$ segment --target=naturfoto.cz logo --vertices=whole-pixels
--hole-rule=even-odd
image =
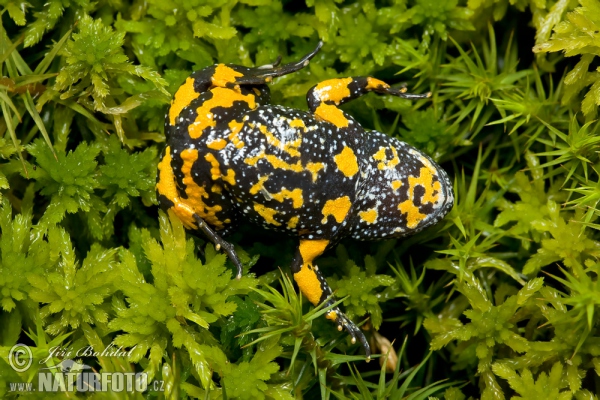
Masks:
[[[95,372],[91,366],[76,361],[69,357],[81,357],[102,356],[123,357],[128,356],[133,349],[126,351],[110,345],[101,352],[96,352],[89,346],[75,351],[70,348],[63,348],[57,347],[51,348],[49,356],[38,362],[45,367],[39,369],[37,373],[37,379],[26,383],[9,383],[10,392],[91,392],[97,391],[128,392],[163,391],[163,381],[154,381],[149,385],[147,373],[141,372]],[[9,364],[16,372],[21,373],[26,371],[32,366],[34,357],[30,347],[23,344],[17,344],[9,350],[8,360]],[[63,358],[59,364],[52,365],[51,359],[56,356]]]

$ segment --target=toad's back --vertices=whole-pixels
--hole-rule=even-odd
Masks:
[[[198,114],[215,95],[213,88],[181,110],[178,126],[171,128],[170,149],[178,188],[197,186],[196,194],[190,193],[189,199],[200,194],[203,204],[194,204],[196,212],[219,230],[229,233],[241,217],[275,230],[284,231],[311,239],[336,236],[345,230],[356,195],[361,170],[366,169],[361,161],[364,135],[359,125],[352,121],[353,128],[341,129],[332,124],[320,121],[309,113],[263,103],[268,89],[261,87],[255,90],[261,94],[250,101],[236,102],[231,107],[212,110],[214,124],[204,126],[200,135],[196,134]],[[248,91],[246,99],[257,94],[253,91]],[[221,96],[224,90],[217,90]]]

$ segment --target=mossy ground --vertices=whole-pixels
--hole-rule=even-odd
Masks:
[[[199,398],[351,398],[540,399],[597,399],[600,391],[600,125],[596,119],[600,96],[600,3],[595,0],[309,0],[303,2],[263,0],[109,0],[0,0],[0,199],[0,397],[16,397],[9,384],[31,380],[32,372],[58,364],[61,357],[47,357],[53,347],[104,349],[111,344],[133,350],[128,357],[80,357],[98,372],[141,371],[165,383],[163,392],[100,394],[96,397]],[[153,185],[158,155],[164,143],[163,117],[171,95],[190,72],[220,61],[250,66],[271,63],[281,54],[285,63],[309,52],[320,38],[326,45],[306,69],[273,82],[273,103],[306,110],[304,95],[313,84],[332,77],[371,75],[417,92],[432,91],[432,99],[415,101],[369,95],[343,106],[365,126],[400,138],[431,154],[452,176],[457,204],[442,223],[409,239],[364,243],[345,241],[320,259],[319,266],[339,293],[350,318],[364,323],[375,350],[388,354],[386,367],[362,361],[361,350],[304,301],[287,278],[295,240],[244,226],[232,238],[246,267],[243,279],[234,280],[232,264],[203,239],[186,233],[178,221],[158,211]],[[8,364],[9,349],[16,343],[29,344],[37,361],[29,372],[17,373]]]

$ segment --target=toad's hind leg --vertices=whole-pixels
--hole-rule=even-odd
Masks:
[[[371,77],[348,77],[327,80],[320,83],[311,88],[307,94],[307,100],[309,108],[318,118],[334,124],[339,128],[343,128],[349,126],[349,120],[337,106],[363,95],[371,91],[381,94],[387,94],[409,99],[418,99],[430,97],[430,93],[420,95],[407,93],[405,88],[397,89],[382,81]]]
[[[184,198],[180,195],[171,163],[172,159],[170,149],[167,145],[158,167],[157,181],[156,188],[159,202],[162,209],[173,211],[183,223],[185,227],[189,229],[202,231],[215,246],[218,252],[221,248],[227,253],[237,270],[237,279],[241,278],[242,272],[242,264],[237,255],[232,244],[221,238],[205,221],[198,213],[203,213],[200,209],[194,208],[195,202],[190,203],[189,197]],[[215,218],[214,212],[212,216],[204,212],[205,216]],[[219,210],[223,209],[219,205]]]
[[[331,289],[313,261],[324,252],[330,243],[329,240],[322,239],[312,240],[302,239],[292,263],[291,267],[294,279],[305,297],[315,306],[324,303],[325,309],[336,302]],[[357,339],[362,343],[366,353],[367,359],[370,359],[370,348],[365,336],[359,328],[351,321],[346,316],[338,307],[334,307],[326,314],[326,318],[334,321],[337,325],[339,330],[346,329],[352,338],[352,343],[355,343]]]

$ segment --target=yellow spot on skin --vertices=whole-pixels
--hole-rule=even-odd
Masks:
[[[251,94],[243,95],[238,91],[232,89],[220,87],[215,87],[211,89],[213,97],[205,101],[201,106],[197,108],[197,116],[195,122],[189,125],[188,132],[192,139],[196,139],[200,137],[205,129],[209,127],[214,127],[216,124],[212,110],[217,107],[222,107],[227,108],[232,107],[235,101],[241,101],[246,103],[251,110],[256,108],[255,96]]]
[[[277,212],[277,210],[267,207],[261,204],[255,203],[254,204],[254,210],[268,223],[277,226],[281,226],[281,223],[280,223],[274,219],[274,216]]]
[[[408,180],[409,184],[409,199],[414,199],[414,190],[417,185],[422,186],[425,192],[421,200],[421,204],[429,203],[433,203],[437,202],[439,197],[441,186],[439,181],[433,182],[433,173],[432,169],[423,166],[420,170],[420,176],[418,177],[409,176]],[[438,192],[434,195],[434,191]]]
[[[305,128],[305,124],[304,123],[301,119],[294,119],[289,122],[289,126],[293,128]]]
[[[329,244],[329,240],[301,240],[300,243],[299,249],[303,262],[303,264],[300,270],[294,274],[294,278],[303,294],[312,304],[317,305],[321,299],[322,293],[321,283],[317,277],[316,273],[312,265],[315,258],[321,255],[325,250]]]
[[[228,183],[233,186],[234,185],[236,184],[235,177],[235,171],[232,169],[228,169],[227,171],[227,175],[223,176],[222,177],[223,181],[224,181]]]
[[[299,221],[299,217],[298,216],[294,216],[289,219],[287,224],[287,228],[292,229],[296,228],[297,225]]]
[[[348,119],[344,115],[342,111],[334,105],[326,104],[322,103],[317,107],[315,111],[315,115],[322,120],[329,122],[333,124],[339,128],[344,128],[348,127],[349,123]]]
[[[441,192],[441,184],[439,181],[433,182],[433,176],[436,175],[436,171],[432,164],[425,158],[421,157],[420,161],[426,166],[420,169],[420,178],[425,191],[422,199],[422,203],[436,203],[439,199],[439,195]],[[417,184],[416,180],[414,184]]]
[[[319,162],[316,163],[311,162],[307,163],[306,168],[312,174],[312,178],[313,182],[316,182],[318,174],[319,171],[324,168],[324,164]]]
[[[194,89],[194,79],[188,77],[185,83],[179,88],[175,94],[174,98],[171,103],[171,106],[169,110],[169,117],[170,125],[173,126],[175,125],[176,119],[184,108],[188,106],[191,102],[200,95]]]
[[[300,137],[293,141],[287,142],[282,142],[277,138],[268,130],[266,126],[262,125],[259,128],[260,132],[265,135],[268,143],[273,146],[283,151],[287,152],[290,156],[295,157],[300,157],[300,153],[298,149],[302,142],[302,138]]]
[[[386,153],[386,147],[380,147],[377,153],[373,154],[373,159],[380,161],[378,164],[378,170],[389,169],[393,169],[400,162],[396,148],[392,146],[388,148],[392,150],[393,156],[391,160],[387,160]]]
[[[292,204],[293,208],[298,208],[302,207],[304,199],[303,200],[302,190],[297,188],[291,191],[284,188],[278,193],[272,194],[272,198],[277,201],[282,202],[286,199],[292,199]]]
[[[258,162],[258,161],[263,159],[270,163],[273,168],[278,169],[288,170],[299,173],[305,170],[300,161],[298,161],[294,164],[290,164],[280,159],[274,155],[268,154],[262,152],[257,155],[253,157],[249,157],[244,160],[245,163],[251,166],[255,166]],[[307,171],[311,172],[313,181],[314,182],[316,181],[318,172],[324,168],[324,164],[319,162],[320,163],[315,163],[309,162],[306,166]]]
[[[260,177],[257,183],[256,183],[250,188],[249,193],[253,195],[256,195],[260,190],[264,188],[264,184],[269,178],[269,176],[267,174],[266,176]]]
[[[168,198],[173,204],[172,208],[174,212],[182,222],[188,229],[196,229],[195,222],[193,217],[194,211],[190,206],[182,202],[178,192],[173,171],[171,164],[172,159],[170,152],[170,147],[166,147],[164,156],[158,165],[159,177],[156,187],[159,194]]]
[[[243,161],[248,165],[252,166],[256,165],[259,160],[264,159],[266,160],[275,168],[286,170],[290,170],[296,172],[302,172],[303,169],[299,160],[296,164],[289,164],[273,155],[269,155],[261,153],[256,156],[247,158]]]
[[[361,219],[369,224],[375,223],[377,219],[378,215],[378,212],[376,208],[373,208],[368,210],[359,212],[359,215]]]
[[[218,161],[212,153],[209,153],[205,155],[205,159],[211,164],[211,169],[210,171],[212,180],[216,180],[220,178],[222,174],[221,175],[220,169],[220,165]]]
[[[323,291],[322,292],[321,284],[313,268],[307,264],[303,264],[299,272],[294,274],[294,279],[304,296],[315,306],[319,304]]]
[[[386,89],[390,87],[390,85],[380,80],[371,77],[367,77],[367,84],[366,89],[369,90],[373,90],[377,89],[384,88]]]
[[[385,152],[386,148],[381,146],[377,152],[371,157],[374,159],[380,161],[386,160],[386,156]]]
[[[320,239],[316,240],[300,240],[299,250],[304,263],[312,264],[315,258],[321,255],[325,250],[329,244],[329,240],[325,239]]]
[[[211,78],[212,85],[218,87],[226,87],[228,84],[235,83],[237,77],[243,76],[243,74],[234,70],[231,68],[223,64],[218,64],[215,69],[215,72]]]
[[[426,187],[425,193],[422,198],[422,202],[425,203],[434,203],[438,201],[440,190],[441,192],[441,185],[439,181],[435,181],[432,185],[427,188]],[[434,196],[434,191],[438,191],[437,192]]]
[[[211,169],[210,171],[211,175],[211,179],[214,181],[221,179],[231,185],[236,185],[235,178],[235,173],[232,169],[228,169],[226,175],[221,174],[220,165],[217,159],[212,153],[205,154],[205,158],[211,165]]]
[[[332,321],[336,321],[337,319],[337,313],[334,311],[330,311],[325,315],[327,319],[328,319]]]
[[[182,199],[179,194],[171,165],[170,147],[167,147],[165,154],[158,167],[159,171],[159,181],[156,186],[158,192],[166,197],[174,204],[172,209],[182,222],[189,229],[196,229],[196,223],[193,215],[196,214],[218,230],[223,228],[223,223],[216,217],[216,213],[222,210],[222,207],[218,205],[212,207],[205,204],[203,199],[209,196],[204,187],[198,186],[192,177],[191,170],[198,157],[198,151],[190,149],[185,150],[180,154],[183,161],[181,171],[184,175],[183,182],[188,199]]]
[[[211,149],[218,150],[222,150],[225,146],[226,148],[227,142],[223,139],[219,138],[219,139],[207,143],[207,147]]]
[[[341,153],[334,156],[334,160],[339,170],[347,177],[352,177],[357,173],[359,169],[356,157],[352,149],[346,146],[345,146]]]
[[[238,135],[242,128],[243,128],[244,122],[240,122],[233,120],[229,123],[229,127],[231,131],[231,132],[229,136],[229,140],[233,143],[235,147],[239,149],[243,147],[244,146],[244,142],[239,140]]]
[[[348,85],[352,82],[353,78],[341,78],[339,79],[334,79],[326,80],[320,83],[316,86],[314,90],[318,95],[319,99],[323,102],[328,101],[332,101],[336,104],[339,104],[342,100],[350,97],[351,95]]]
[[[252,88],[252,89],[256,96],[260,96],[261,93],[259,89],[255,88]]]
[[[222,187],[219,185],[216,184],[211,187],[211,192],[219,194],[221,194],[222,190]]]
[[[322,210],[323,215],[324,217],[321,222],[324,224],[327,223],[329,215],[332,215],[335,219],[337,223],[341,223],[346,217],[351,207],[351,203],[348,196],[344,196],[333,200],[327,200]]]
[[[416,227],[427,215],[420,213],[419,209],[414,204],[411,199],[409,199],[399,204],[398,208],[401,212],[407,214],[407,227],[412,229]]]
[[[198,185],[194,180],[191,172],[193,164],[198,160],[198,149],[187,149],[181,152],[181,159],[183,160],[183,164],[181,170],[184,176],[182,181],[185,186],[185,192],[188,198],[183,201],[189,204],[202,219],[217,229],[223,229],[223,223],[216,217],[216,213],[222,210],[221,205],[209,206],[204,203],[203,198],[208,198],[209,196],[204,187]]]
[[[390,183],[392,184],[390,184],[393,190],[396,191],[402,186],[402,182],[399,180],[395,180]]]
[[[403,213],[407,213],[407,227],[414,228],[423,220],[428,216],[419,212],[419,209],[415,205],[413,201],[415,187],[418,185],[424,188],[425,192],[421,200],[421,204],[430,203],[434,203],[438,201],[441,187],[440,181],[433,182],[434,170],[432,165],[428,161],[425,163],[426,167],[420,168],[420,177],[409,176],[408,180],[409,186],[408,194],[409,198],[398,206],[398,209]]]

